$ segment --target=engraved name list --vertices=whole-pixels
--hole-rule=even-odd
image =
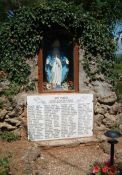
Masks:
[[[27,99],[27,104],[28,126],[28,137],[30,140],[39,141],[43,140],[62,139],[69,138],[84,137],[88,137],[93,135],[93,131],[92,133],[93,127],[93,95],[91,94],[51,94],[49,95],[28,96]]]

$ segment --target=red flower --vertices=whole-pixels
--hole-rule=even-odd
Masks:
[[[117,172],[118,168],[118,164],[117,166],[116,164],[112,166],[111,167],[110,162],[102,162],[104,163],[100,162],[95,162],[93,166],[92,165],[91,173],[95,175],[100,173],[101,175],[105,174],[106,175],[115,175],[118,171]]]
[[[114,175],[111,171],[109,174],[110,175]]]
[[[110,168],[110,172],[113,173],[115,173],[117,170],[117,168],[113,166],[113,167]]]
[[[99,166],[94,166],[92,170],[92,173],[96,173],[99,172],[100,168]]]
[[[105,162],[105,164],[108,168],[109,167],[111,166],[110,162]]]
[[[106,166],[102,168],[102,172],[105,173],[107,172],[109,168],[107,167],[109,166]]]

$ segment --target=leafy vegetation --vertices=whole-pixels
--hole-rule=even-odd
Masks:
[[[113,163],[115,164],[113,165],[112,166],[110,162],[94,162],[93,165],[90,166],[90,172],[86,175],[92,175],[90,174],[99,175],[108,175],[112,174],[110,175],[114,174],[112,175],[117,175],[121,174],[122,170],[121,168],[121,164],[122,162],[117,163]]]
[[[17,84],[13,83],[14,84],[11,83],[8,87],[8,88],[4,90],[3,94],[8,97],[10,97],[18,93],[20,89],[20,88]]]
[[[118,98],[119,101],[122,102],[122,57],[120,57],[117,59],[117,63],[115,65],[115,70],[118,74],[118,78],[116,82],[116,91]]]
[[[122,64],[120,63],[121,64],[117,64],[116,63],[115,68],[120,76],[122,76]]]
[[[2,158],[0,158],[0,175],[8,175],[9,173],[9,162],[8,158],[4,157]]]
[[[19,136],[14,134],[14,133],[6,131],[2,131],[4,132],[0,131],[0,139],[2,140],[6,140],[4,141],[10,142],[15,141],[20,139],[20,137]]]
[[[90,71],[89,66],[93,57],[95,57],[98,67],[97,73],[104,73],[106,77],[112,76],[111,80],[113,80],[114,55],[113,55],[115,48],[115,44],[113,40],[112,31],[115,21],[120,18],[121,1],[117,0],[113,1],[105,0],[92,0],[87,2],[83,0],[81,1],[64,1],[59,0],[57,1],[42,1],[32,6],[18,8],[17,10],[14,10],[14,16],[7,21],[2,24],[0,28],[0,59],[1,63],[0,65],[0,69],[6,72],[9,78],[12,82],[20,85],[28,82],[28,77],[30,73],[30,69],[28,64],[26,63],[26,59],[30,58],[35,56],[42,44],[42,39],[44,31],[48,31],[57,27],[63,28],[67,31],[72,33],[76,41],[80,42],[81,47],[85,49],[85,55],[84,66],[89,76],[94,76]]]
[[[116,90],[119,98],[120,99],[122,100],[122,60],[121,63],[115,65],[115,69],[118,74],[118,78],[116,86]]]
[[[0,3],[0,23],[2,20],[2,22],[7,20],[8,17],[13,16],[15,10],[24,6],[28,6],[32,7],[35,3],[36,5],[41,4],[39,3],[46,1],[44,0],[33,0],[35,1],[31,0],[8,0],[4,1],[6,0],[1,0]]]

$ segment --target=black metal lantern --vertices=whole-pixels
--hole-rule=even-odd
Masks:
[[[120,132],[112,130],[107,130],[109,131],[105,132],[105,136],[109,137],[110,138],[112,139],[108,140],[108,143],[112,144],[111,145],[110,159],[110,165],[113,165],[114,163],[114,145],[118,143],[119,142],[115,139],[121,137],[122,135]]]

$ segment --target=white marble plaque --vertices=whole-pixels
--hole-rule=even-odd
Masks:
[[[51,95],[45,94],[47,95],[28,96],[27,99],[27,105],[28,127],[28,138],[35,141],[59,139],[69,138],[84,137],[88,137],[93,135],[93,94],[49,94]]]

